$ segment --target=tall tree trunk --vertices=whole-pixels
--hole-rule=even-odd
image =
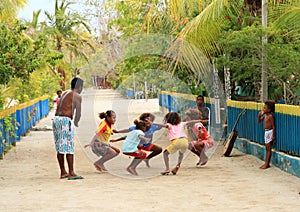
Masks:
[[[267,37],[265,34],[262,39],[262,66],[261,85],[261,90],[262,88],[261,95],[261,101],[264,102],[268,99],[268,87],[267,70],[268,68],[266,62],[266,54],[267,54],[265,46],[266,46],[267,42]],[[267,26],[267,0],[262,0],[262,25],[265,29]]]
[[[57,44],[56,45],[57,49],[61,54],[62,52],[62,43],[61,36],[57,35],[56,34],[56,38]]]

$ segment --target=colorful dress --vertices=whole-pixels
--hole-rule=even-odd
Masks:
[[[108,144],[110,136],[113,134],[112,128],[113,130],[113,125],[111,125],[105,120],[103,120],[99,125],[99,126],[96,131],[96,135],[98,135],[98,138],[92,144],[92,152],[98,156],[104,156],[110,148],[110,145]]]

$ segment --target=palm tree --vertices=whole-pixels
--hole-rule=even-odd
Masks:
[[[28,0],[1,0],[0,3],[0,22],[8,21],[9,20],[16,17],[17,15],[18,9],[22,8],[26,5],[27,1]]]
[[[59,52],[63,52],[63,48],[64,46],[69,49],[73,51],[77,54],[87,59],[87,57],[80,49],[83,45],[87,45],[91,48],[93,48],[89,41],[89,37],[85,34],[82,33],[85,29],[89,34],[91,31],[88,25],[82,17],[77,14],[73,14],[68,11],[70,5],[75,4],[67,1],[63,0],[59,6],[58,4],[58,0],[56,0],[55,5],[55,13],[56,14],[52,15],[47,12],[45,12],[47,19],[48,17],[49,25],[46,29],[47,33],[56,40],[56,48]]]
[[[272,11],[270,13],[269,18],[272,23],[272,28],[277,31],[280,30],[284,29],[286,33],[285,35],[291,36],[295,38],[296,39],[300,39],[300,0],[294,0],[290,1],[284,1],[279,4],[278,2],[274,2],[269,5],[269,7]]]
[[[177,60],[186,61],[190,67],[197,62],[197,57],[191,48],[184,48],[184,42],[181,40],[186,40],[200,50],[212,61],[215,56],[224,54],[223,49],[218,40],[220,34],[226,18],[230,18],[232,15],[236,16],[240,27],[242,27],[242,20],[247,16],[255,18],[261,18],[261,1],[257,0],[246,0],[238,2],[227,0],[213,0],[209,1],[205,1],[206,5],[201,1],[203,6],[198,15],[188,21],[184,28],[179,32],[175,41],[169,50],[170,54],[174,55],[176,59],[171,62],[170,67],[174,70],[178,65]],[[286,35],[293,36],[295,40],[300,38],[300,0],[293,0],[291,1],[276,1],[270,3],[269,10],[270,15],[269,24],[268,24],[271,31],[277,30],[277,32],[282,34],[282,30],[286,30]],[[179,19],[185,16],[181,13],[185,12],[186,5],[196,1],[171,1],[166,1],[166,7],[169,12],[169,17],[174,17]],[[249,21],[245,24],[251,25],[254,21]],[[200,69],[206,67],[199,65]],[[201,4],[199,4],[199,9]]]
[[[31,38],[34,39],[34,38],[38,33],[40,29],[40,25],[41,26],[38,21],[40,13],[41,13],[41,9],[35,12],[34,10],[32,17],[32,20],[30,21],[24,20],[24,22],[27,28],[25,33]]]
[[[180,1],[176,0],[154,1],[147,1],[127,0],[118,5],[119,11],[124,20],[120,19],[117,23],[122,23],[121,28],[126,36],[136,33],[157,33],[174,34],[176,38],[168,51],[169,55],[173,57],[169,64],[169,70],[173,72],[177,72],[181,70],[187,72],[195,78],[199,78],[205,71],[206,67],[206,60],[203,64],[199,64],[199,59],[198,54],[194,49],[198,49],[212,64],[215,58],[226,53],[223,46],[219,41],[222,33],[226,32],[224,26],[228,27],[228,19],[234,24],[231,28],[226,28],[229,30],[239,31],[243,28],[260,22],[261,14],[261,0],[244,0],[240,1],[230,0],[190,0]],[[289,33],[293,33],[294,37],[299,36],[300,23],[299,12],[299,0],[294,0],[290,1],[274,1],[286,5],[284,10],[276,4],[276,8],[281,8],[279,13],[273,7],[269,7],[270,14],[274,13],[275,17],[268,20],[273,23],[267,24],[272,28],[282,30],[283,26],[287,28]],[[198,71],[196,73],[188,69],[181,69],[182,63],[177,61],[184,61],[186,66],[191,67],[197,67]],[[159,1],[162,5],[158,6]],[[192,45],[185,45],[187,43]]]
[[[55,12],[53,16],[47,12],[44,12],[49,22],[44,26],[45,34],[49,36],[55,43],[55,49],[61,53],[67,52],[70,56],[69,57],[69,63],[71,67],[73,60],[73,55],[81,57],[88,61],[88,58],[84,50],[86,46],[94,51],[93,45],[89,42],[90,38],[90,33],[91,31],[88,25],[85,21],[85,19],[77,14],[74,14],[67,10],[69,10],[70,5],[75,4],[64,0],[59,4],[57,0],[55,2]],[[61,76],[63,81],[65,82],[66,74],[63,67],[61,66],[56,68],[57,72]],[[62,85],[63,90],[65,85]],[[77,68],[74,69],[77,70]]]

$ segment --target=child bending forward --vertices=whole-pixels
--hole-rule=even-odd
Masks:
[[[135,120],[134,123],[136,127],[136,129],[129,132],[126,137],[118,138],[120,139],[111,140],[111,142],[115,142],[121,140],[125,140],[122,146],[122,150],[123,154],[130,156],[133,156],[134,158],[131,163],[127,168],[127,170],[130,174],[138,176],[137,175],[139,174],[136,172],[136,168],[141,162],[143,160],[147,157],[147,153],[141,150],[142,146],[140,143],[141,141],[142,140],[149,143],[150,139],[145,137],[146,123],[143,121]]]
[[[196,153],[199,157],[199,162],[195,165],[198,167],[204,166],[208,161],[208,156],[204,153],[214,145],[214,141],[212,137],[208,134],[207,130],[202,123],[196,123],[192,129],[193,133],[197,134],[197,138],[199,139],[190,142],[189,144],[189,148],[192,152]]]
[[[100,113],[99,115],[100,119],[104,119],[99,125],[98,130],[97,128],[96,133],[89,144],[87,144],[83,147],[91,147],[94,154],[101,158],[94,163],[95,169],[101,172],[102,171],[107,171],[107,170],[104,165],[104,163],[118,155],[120,151],[118,148],[112,146],[108,143],[111,135],[114,124],[116,121],[116,114],[113,110],[108,110],[108,111]]]
[[[181,122],[181,118],[179,114],[176,112],[170,112],[165,115],[164,122],[167,124],[154,124],[167,128],[169,136],[171,143],[164,151],[163,155],[166,168],[165,171],[161,172],[162,175],[166,175],[170,173],[169,162],[169,154],[173,154],[178,151],[179,153],[177,166],[172,170],[172,172],[175,176],[180,167],[185,152],[188,148],[188,143],[187,136],[185,132],[185,128],[186,124],[199,122],[201,120],[197,120],[186,122]]]

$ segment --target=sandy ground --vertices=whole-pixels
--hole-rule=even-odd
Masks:
[[[149,111],[157,114],[157,121],[161,120],[158,112],[157,100],[141,100],[135,101],[124,99],[110,90],[104,91],[86,91],[83,95],[83,115],[77,132],[75,158],[75,167],[77,174],[82,175],[85,179],[72,181],[65,179],[59,179],[59,171],[53,141],[52,131],[32,131],[19,142],[15,149],[10,150],[0,162],[0,186],[2,193],[0,200],[0,211],[264,211],[300,211],[300,196],[297,191],[300,186],[300,179],[272,166],[269,170],[262,170],[258,168],[263,162],[255,157],[244,154],[234,149],[230,158],[222,157],[223,145],[218,143],[215,149],[209,153],[210,159],[206,166],[201,168],[195,168],[197,158],[191,154],[187,154],[177,175],[162,176],[158,173],[164,169],[162,156],[160,155],[150,161],[152,167],[147,169],[143,162],[137,169],[139,176],[134,177],[127,173],[125,169],[130,162],[130,158],[120,155],[106,164],[109,173],[100,173],[95,171],[92,162],[97,158],[88,150],[81,147],[91,139],[99,121],[96,114],[109,109],[115,110],[117,114],[116,128],[120,129],[129,127],[132,121],[139,113]],[[168,144],[165,129],[156,133],[155,142],[165,148]],[[37,127],[51,126],[53,110],[49,115],[38,123]],[[177,154],[171,158],[171,165],[175,164]],[[122,135],[113,135],[114,139]],[[116,146],[122,146],[120,141]]]

